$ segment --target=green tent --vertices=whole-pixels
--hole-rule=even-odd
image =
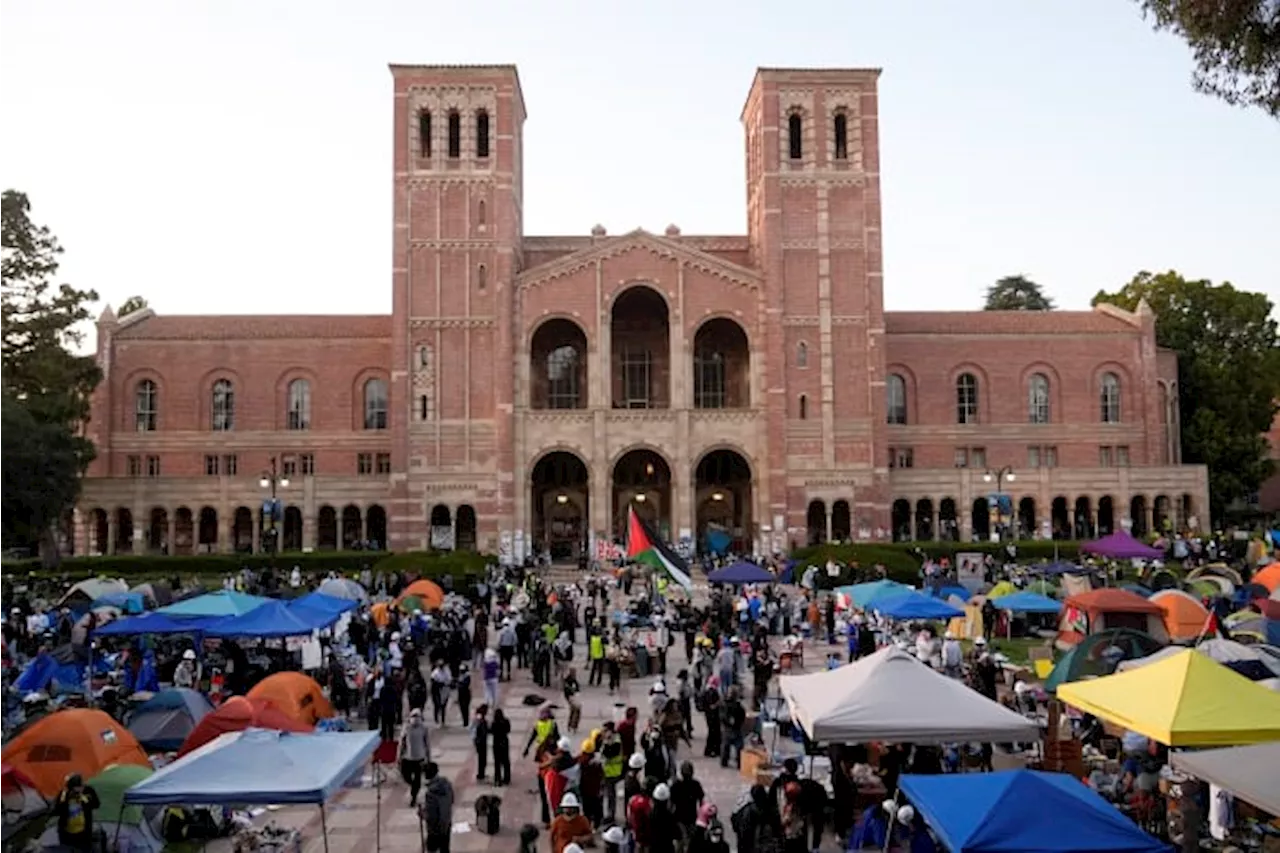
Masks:
[[[1045,692],[1054,693],[1059,685],[1080,680],[1112,674],[1119,661],[1140,658],[1152,654],[1162,648],[1163,644],[1144,632],[1123,628],[1116,628],[1087,636],[1057,662],[1043,686]],[[1119,648],[1124,655],[1115,659],[1109,659],[1102,654],[1111,646]]]
[[[143,808],[135,805],[126,806],[121,817],[121,809],[126,791],[151,775],[154,771],[150,768],[134,765],[110,765],[95,777],[87,780],[86,784],[94,788],[100,800],[100,807],[96,813],[99,821],[123,824],[127,826],[136,826],[144,820]]]

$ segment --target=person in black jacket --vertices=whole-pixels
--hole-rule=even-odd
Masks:
[[[494,781],[495,786],[509,785],[511,780],[510,743],[511,725],[500,708],[494,710],[492,722],[488,725],[488,732],[492,742]]]
[[[80,774],[74,773],[67,778],[64,788],[58,795],[53,811],[57,818],[57,831],[60,845],[76,851],[90,851],[93,846],[93,823],[94,811],[99,808],[100,802],[95,790],[90,786],[84,785]]]
[[[487,704],[480,704],[476,710],[471,725],[471,737],[477,756],[477,772],[475,777],[477,781],[484,780],[486,776],[488,752],[488,741],[490,729],[488,718],[488,708]]]

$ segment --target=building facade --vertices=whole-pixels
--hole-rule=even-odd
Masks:
[[[775,550],[826,539],[1088,535],[1117,528],[1208,524],[1206,470],[1180,464],[1175,360],[1156,346],[1150,310],[1033,313],[886,312],[883,307],[877,77],[875,70],[759,70],[743,107],[748,222],[746,235],[690,236],[671,225],[662,233],[529,236],[523,232],[523,97],[515,67],[394,66],[394,239],[391,316],[158,316],[147,310],[98,321],[98,352],[106,378],[94,400],[91,432],[99,450],[75,519],[76,552],[173,552],[344,547],[368,541],[400,550],[436,546],[524,553],[535,543],[564,558],[618,534],[629,506],[653,520],[674,541],[702,542],[709,531],[729,536],[740,549]]]

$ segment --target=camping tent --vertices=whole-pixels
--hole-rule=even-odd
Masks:
[[[128,592],[128,586],[124,581],[120,580],[101,578],[90,578],[74,584],[58,602],[59,608],[64,606],[80,609],[84,609],[92,602],[106,595],[117,592]]]
[[[48,715],[26,729],[3,747],[4,763],[25,774],[46,797],[54,797],[60,791],[68,774],[77,772],[86,779],[110,764],[133,764],[150,767],[147,755],[134,737],[107,714],[95,709],[67,709]]]
[[[179,749],[195,727],[214,708],[202,693],[189,688],[173,688],[157,693],[137,708],[128,722],[128,729],[145,749],[155,751],[173,751]]]
[[[368,594],[361,584],[353,580],[345,578],[331,578],[322,582],[318,588],[319,593],[336,598],[362,603],[368,599]]]
[[[6,762],[0,766],[0,800],[3,810],[3,824],[7,831],[9,827],[27,820],[43,812],[48,806],[48,801],[35,784],[25,773]]]
[[[443,604],[445,597],[444,591],[439,584],[427,579],[420,579],[408,585],[397,599],[397,603],[401,602],[410,597],[418,598],[422,603],[423,608],[430,610],[439,609]]]
[[[1005,742],[1034,740],[1040,736],[1036,724],[977,693],[960,681],[938,673],[910,655],[891,646],[838,669],[781,679],[781,690],[795,720],[814,741],[854,743],[881,740],[930,744],[960,742]]]
[[[1262,647],[1245,645],[1231,640],[1209,639],[1195,646],[1194,650],[1238,672],[1251,680],[1272,682],[1280,679],[1280,658],[1261,651]],[[1169,646],[1143,658],[1123,661],[1116,670],[1123,672],[1155,663],[1180,653],[1184,648],[1176,646]],[[1268,687],[1276,688],[1269,682]]]
[[[1182,590],[1162,590],[1150,596],[1149,601],[1159,606],[1163,612],[1163,623],[1170,638],[1175,641],[1192,640],[1204,633],[1208,627],[1209,613],[1197,599]]]
[[[738,561],[732,565],[719,569],[708,574],[708,581],[714,583],[735,585],[769,583],[773,583],[777,580],[771,572],[757,564],[746,561]]]
[[[141,594],[148,603],[158,606],[164,606],[172,603],[173,597],[171,588],[164,582],[157,581],[153,582],[144,582],[133,587],[130,591]]]
[[[219,590],[214,592],[183,600],[158,609],[156,613],[175,618],[214,617],[239,616],[249,612],[267,603],[270,599],[229,590]]]
[[[1080,550],[1089,553],[1111,559],[1161,559],[1165,552],[1140,542],[1124,530],[1118,530],[1106,536],[1080,544]]]
[[[1101,588],[1068,597],[1065,601],[1056,642],[1060,649],[1067,650],[1080,642],[1085,636],[1112,628],[1127,628],[1142,631],[1163,642],[1168,638],[1163,622],[1163,611],[1159,605],[1125,590],[1113,588]]]
[[[948,619],[965,616],[965,611],[937,598],[932,598],[912,589],[894,591],[887,591],[875,596],[867,602],[866,609],[873,610],[888,618],[903,620],[919,619],[923,620]]]
[[[100,805],[95,814],[94,829],[111,842],[111,849],[155,853],[163,849],[165,844],[159,832],[161,816],[158,809],[124,805],[124,795],[129,788],[151,776],[153,772],[152,768],[133,765],[112,765],[85,782],[98,794]],[[40,840],[48,849],[58,849],[57,824],[53,821]]]
[[[141,614],[145,609],[145,597],[140,593],[126,590],[109,593],[93,601],[90,609],[97,609],[101,607],[111,607],[128,614]]]
[[[839,587],[837,592],[848,596],[854,607],[861,609],[865,608],[867,602],[875,596],[889,590],[903,591],[910,590],[910,586],[886,579]]]
[[[1023,591],[991,599],[993,605],[999,609],[1017,613],[1058,613],[1062,607],[1061,603],[1047,596],[1035,592]]]
[[[1162,643],[1144,632],[1120,628],[1089,635],[1058,660],[1044,686],[1045,691],[1052,693],[1062,684],[1112,674],[1115,670],[1117,662],[1149,656],[1163,647]],[[1113,658],[1108,652],[1116,648],[1119,652]]]
[[[1277,782],[1277,770],[1280,766],[1280,741],[1256,745],[1190,752],[1182,751],[1172,753],[1170,757],[1173,768],[1216,785],[1272,815],[1280,815],[1280,786]]]
[[[1056,696],[1066,704],[1170,746],[1228,746],[1280,740],[1280,694],[1259,685],[1202,654],[1187,649],[1160,661],[1140,668],[1089,681],[1061,685]]]
[[[360,769],[379,745],[378,732],[332,732],[300,734],[253,729],[243,732],[223,734],[220,738],[164,767],[125,793],[125,803],[160,805],[193,802],[224,805],[258,805],[323,802]]]
[[[314,726],[319,720],[334,717],[336,712],[316,681],[299,672],[278,672],[262,680],[247,692],[247,698],[268,700],[295,721]]]
[[[357,601],[345,598],[333,596],[320,592],[311,592],[289,602],[289,608],[294,609],[300,609],[332,614],[337,616],[359,607]]]
[[[297,720],[271,702],[265,699],[252,699],[237,695],[229,699],[212,712],[204,716],[188,735],[179,749],[180,756],[196,750],[226,733],[256,728],[296,732],[307,732],[313,729],[312,725]]]
[[[1014,770],[980,774],[903,775],[899,787],[948,850],[966,853],[1000,853],[1007,851],[1036,851],[1040,853],[1123,853],[1166,853],[1170,847],[1151,836],[1089,788],[1067,774]]]
[[[133,617],[119,619],[94,629],[93,636],[133,636],[148,635],[193,634],[200,633],[219,621],[221,617],[200,617],[176,618],[158,610]]]

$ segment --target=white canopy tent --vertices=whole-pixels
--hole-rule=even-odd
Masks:
[[[891,646],[849,665],[818,673],[781,678],[781,691],[793,718],[815,742],[854,743],[882,740],[923,744],[970,742],[1010,742],[1039,740],[1038,724],[977,693],[962,682],[937,672],[910,655]]]
[[[1280,741],[1253,745],[1210,750],[1171,753],[1170,758],[1174,768],[1221,787],[1238,797],[1273,815],[1280,815]]]

